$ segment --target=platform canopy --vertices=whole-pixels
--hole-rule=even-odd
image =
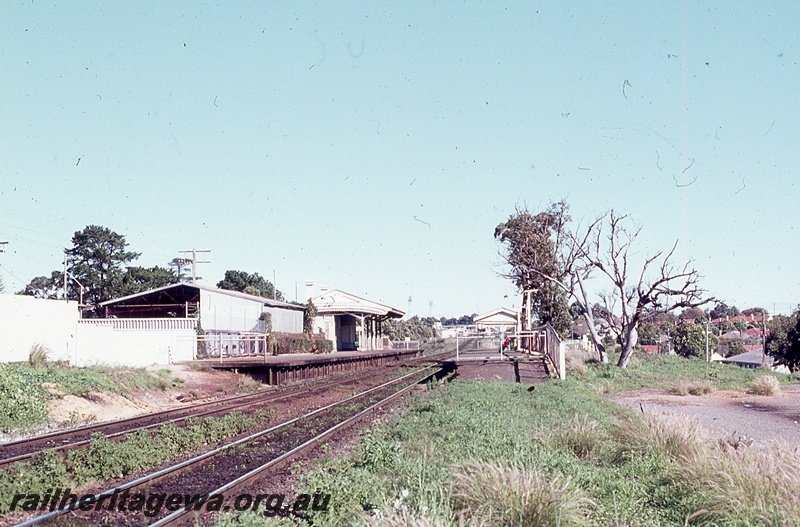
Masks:
[[[318,315],[325,315],[348,314],[360,316],[371,315],[382,318],[402,318],[406,313],[395,308],[362,298],[352,294],[337,289],[337,290],[328,291],[312,299]]]

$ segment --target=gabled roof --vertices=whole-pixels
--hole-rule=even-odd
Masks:
[[[386,316],[392,318],[401,318],[406,314],[398,309],[362,298],[352,294],[337,289],[329,291],[311,299],[319,315],[332,314],[345,314],[368,315]]]
[[[726,363],[745,364],[755,364],[759,365],[762,364],[762,356],[765,365],[771,366],[774,362],[774,358],[768,355],[762,355],[764,350],[753,350],[755,351],[750,351],[737,355],[723,359],[722,362]]]
[[[516,323],[517,317],[517,312],[507,308],[502,307],[480,315],[473,319],[474,323],[487,323],[502,321],[500,320]]]
[[[123,303],[133,300],[145,300],[145,297],[151,296],[160,297],[162,293],[177,292],[180,290],[188,291],[195,290],[196,292],[203,291],[214,293],[260,303],[269,307],[274,307],[297,310],[304,310],[303,306],[243,293],[237,291],[227,290],[196,283],[177,283],[103,302],[98,305],[105,306]]]

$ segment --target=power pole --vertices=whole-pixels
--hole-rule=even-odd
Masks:
[[[191,283],[196,283],[196,264],[201,263],[212,263],[209,261],[197,261],[197,253],[210,253],[212,250],[197,250],[193,248],[192,250],[179,251],[179,253],[191,253],[192,255],[191,261],[192,269],[192,279]]]
[[[763,367],[765,363],[766,349],[767,345],[766,340],[766,314],[764,309],[762,309],[762,349],[761,366]]]

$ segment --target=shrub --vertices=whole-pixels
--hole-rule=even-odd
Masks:
[[[291,333],[273,333],[270,343],[271,350],[273,355],[291,354],[300,353],[328,353],[333,351],[333,342],[327,339],[322,335],[311,335]]]
[[[46,367],[48,363],[48,359],[51,351],[48,347],[40,343],[34,343],[30,350],[28,361],[29,365],[33,367]]]
[[[453,500],[459,517],[475,524],[498,525],[515,525],[537,527],[588,525],[585,508],[590,502],[579,489],[571,485],[571,480],[560,475],[546,477],[535,469],[526,470],[506,465],[492,463],[470,462],[458,468],[454,475]]]
[[[2,364],[0,368],[0,429],[6,431],[29,428],[43,423],[48,420],[48,412],[44,393],[42,389],[27,378],[21,370],[10,365]]]
[[[749,393],[759,395],[776,395],[780,393],[780,388],[779,381],[773,375],[763,375],[752,382],[748,391]]]
[[[657,417],[650,414],[644,414],[643,416],[627,417],[622,419],[612,430],[612,436],[618,447],[617,460],[626,458],[633,454],[643,455],[651,453],[655,453],[664,455],[671,459],[694,458],[702,452],[707,441],[696,421],[689,419],[685,416],[670,416],[666,415]]]
[[[598,449],[603,442],[604,438],[602,433],[599,428],[599,423],[590,419],[586,416],[581,417],[575,416],[565,425],[557,428],[552,437],[556,440],[556,447],[565,447],[579,458],[586,458],[592,456]]]

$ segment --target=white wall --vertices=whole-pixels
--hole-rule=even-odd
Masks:
[[[202,326],[205,332],[253,332],[258,331],[260,314],[264,311],[271,313],[273,331],[279,332],[302,333],[303,327],[303,311],[264,306],[263,302],[257,300],[253,301],[210,291],[200,290],[200,309]]]
[[[266,307],[263,309],[271,314],[272,327],[273,331],[279,332],[296,333],[303,333],[303,310],[292,310],[273,307]]]
[[[0,295],[0,362],[27,362],[32,345],[39,343],[50,349],[50,360],[67,360],[71,365],[84,366],[99,364],[138,367],[193,359],[196,344],[195,319],[133,319],[79,320],[77,302],[39,299],[33,297],[16,295]]]
[[[12,295],[0,295],[0,362],[12,362],[27,361],[32,346],[38,342],[51,350],[50,360],[67,360],[74,351],[76,343],[76,326],[78,318],[78,303],[55,300],[38,299],[30,296]]]
[[[142,367],[154,364],[168,364],[176,362],[193,360],[196,346],[196,334],[192,319],[110,319],[108,320],[81,320],[77,326],[77,345],[70,363],[79,366],[89,366],[97,364],[116,366]],[[129,329],[138,325],[138,329]]]

